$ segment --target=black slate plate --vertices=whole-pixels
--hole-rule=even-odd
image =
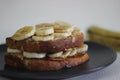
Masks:
[[[4,58],[4,54],[6,51],[6,46],[5,44],[1,45],[0,46],[0,75],[3,76],[9,77],[12,78],[27,79],[62,79],[69,78],[82,75],[83,74],[85,74],[93,72],[104,68],[114,62],[116,58],[116,52],[113,50],[109,48],[99,44],[91,42],[85,42],[89,47],[88,52],[90,59],[85,63],[81,65],[75,67],[62,69],[57,71],[53,71],[41,72],[32,72],[25,70],[21,70],[15,69],[7,65],[5,65]]]

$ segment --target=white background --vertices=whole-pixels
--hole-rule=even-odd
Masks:
[[[53,22],[57,20],[59,20],[69,22],[75,25],[77,25],[85,34],[85,32],[89,26],[94,24],[111,30],[120,32],[120,0],[0,0],[0,43],[5,43],[5,38],[10,36],[18,29],[26,25],[33,25],[33,26],[39,23],[46,22]],[[76,77],[77,78],[72,78],[69,80],[119,80],[120,78],[120,55],[118,52],[118,57],[116,61],[113,64],[106,68],[100,71],[82,76]],[[0,80],[8,80],[1,77]]]
[[[120,31],[120,0],[0,0],[0,43],[4,43],[5,42],[5,38],[12,35],[17,29],[26,25],[33,25],[44,22],[53,22],[57,20],[59,20],[69,22],[80,27],[80,28],[85,34],[86,29],[91,25],[95,24],[99,26],[104,27],[111,30]]]

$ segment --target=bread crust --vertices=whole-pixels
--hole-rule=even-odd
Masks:
[[[29,40],[27,39],[18,41],[15,40],[10,37],[9,37],[7,38],[6,39],[6,43],[9,48],[22,50],[23,44],[24,44],[26,40]]]
[[[23,56],[22,54],[15,53],[17,54],[13,53],[6,53],[4,57],[6,58],[4,58],[6,63],[7,64],[13,67],[19,68],[23,68],[24,67],[24,63]]]
[[[83,45],[84,43],[84,37],[82,32],[81,34],[67,37],[68,38],[56,39],[58,40],[44,41],[46,42],[42,41],[34,41],[29,38],[29,39],[18,41],[12,40],[14,39],[8,38],[6,39],[6,43],[10,48],[21,49],[19,50],[23,49],[24,51],[31,52],[35,52],[39,53],[43,52],[51,54],[52,53],[60,52],[61,51],[65,51],[65,50],[70,48],[79,47]]]
[[[5,60],[7,64],[13,66],[17,68],[25,68],[31,71],[43,71],[58,70],[66,67],[70,67],[79,65],[87,61],[89,58],[88,54],[86,53],[80,55],[72,56],[74,57],[69,57],[61,59],[55,58],[58,60],[52,59],[44,59],[46,58],[40,59],[25,59],[27,58],[21,59],[22,58],[17,56],[21,56],[23,55],[19,54],[15,56],[9,53],[8,52],[5,56]]]

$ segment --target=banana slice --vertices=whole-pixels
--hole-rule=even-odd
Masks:
[[[83,45],[85,46],[78,48],[77,49],[77,53],[81,53],[87,51],[88,49],[88,45],[86,44]]]
[[[61,57],[65,58],[65,57],[69,56],[72,50],[73,49],[69,49],[64,53],[63,54]]]
[[[43,35],[47,35],[55,33],[54,32],[54,31],[53,27],[36,27],[36,32],[35,32],[37,36]]]
[[[53,35],[43,36],[32,36],[32,39],[36,41],[46,41],[53,40],[54,39],[54,35],[52,34]]]
[[[73,56],[73,55],[77,54],[77,50],[78,49],[74,48],[73,49],[69,55],[69,56]]]
[[[74,31],[72,33],[73,37],[75,35],[79,35],[83,32],[81,31],[79,31],[81,30],[77,27],[74,27]]]
[[[17,49],[13,49],[8,47],[7,50],[8,53],[21,53],[21,51]]]
[[[53,27],[55,25],[52,23],[40,23],[42,24],[38,24],[37,23],[36,28],[43,27]]]
[[[66,33],[54,33],[54,36],[57,37],[66,37],[71,35],[73,33],[69,32],[64,32]]]
[[[55,27],[54,30],[56,32],[62,32],[60,33],[67,32],[71,32],[75,29],[73,27],[69,27],[65,26],[63,27]]]
[[[57,57],[61,57],[61,56],[63,53],[63,51],[55,53],[48,55],[48,56],[52,58]]]
[[[33,53],[27,52],[24,51],[23,54],[24,57],[29,58],[42,58],[46,57],[46,53],[37,53],[31,52]]]
[[[54,28],[55,32],[62,32],[60,33],[65,32],[72,32],[74,29],[73,25],[70,24],[65,22],[59,21],[57,22],[55,22]]]
[[[33,35],[34,35],[35,31],[35,28],[31,26],[26,26],[18,30],[17,31],[12,37],[14,39],[19,41],[20,40],[26,39],[27,38]]]

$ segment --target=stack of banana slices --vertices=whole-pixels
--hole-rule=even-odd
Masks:
[[[18,30],[12,37],[14,39],[20,41],[18,40],[22,40],[28,38],[32,36],[32,39],[36,41],[45,41],[54,40],[56,38],[60,38],[67,37],[71,35],[74,29],[74,26],[68,23],[60,21],[53,23],[44,23],[36,25],[36,27],[28,26],[26,26]]]

